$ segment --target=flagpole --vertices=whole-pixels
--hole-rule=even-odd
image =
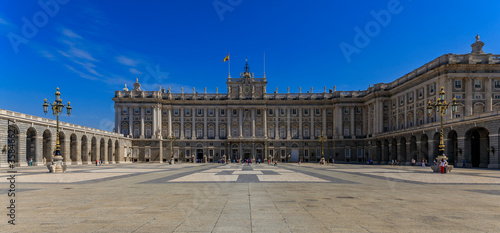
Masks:
[[[229,59],[228,68],[228,77],[230,77],[230,61],[231,61],[230,57],[230,53],[228,53],[228,59],[229,57],[228,61]]]

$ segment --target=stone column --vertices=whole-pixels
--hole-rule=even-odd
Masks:
[[[120,133],[121,135],[121,108],[119,106],[115,105],[115,131],[116,133]]]
[[[163,108],[161,104],[159,104],[157,112],[158,110],[157,116],[158,114],[157,122],[158,122],[156,126],[157,132],[157,138],[160,139],[162,138],[163,132],[163,116],[162,118],[163,112]]]
[[[157,109],[154,105],[151,110],[152,118],[151,134],[151,138],[154,139],[156,138],[157,134],[156,130],[157,126]]]
[[[204,127],[203,138],[206,140],[208,136],[207,127],[207,109],[205,108],[204,107],[203,111]]]
[[[309,114],[310,116],[311,125],[310,126],[310,139],[314,139],[315,138],[314,125],[314,108],[310,108]]]
[[[215,110],[214,109],[216,118],[215,125],[215,139],[220,139],[219,136],[219,113],[220,109],[216,109]],[[223,154],[219,155],[222,156],[222,155]]]
[[[168,135],[165,135],[169,137],[172,136],[172,132],[173,134],[172,129],[172,107],[171,107],[167,109],[168,113]]]
[[[196,130],[197,130],[196,127],[196,119],[195,121],[196,109],[194,108],[193,107],[191,112],[192,118],[192,129],[191,133],[192,138],[190,139],[195,140],[197,139]]]
[[[141,131],[140,134],[140,138],[144,138],[145,137],[144,130],[145,126],[144,128],[145,114],[145,108],[143,107],[140,108],[141,112],[140,127]]]
[[[181,140],[185,139],[184,134],[184,111],[186,110],[181,108],[179,111],[180,111],[181,118],[180,133],[179,131],[180,138]]]
[[[243,109],[241,108],[239,108],[239,137],[242,138],[243,136]]]
[[[488,77],[485,82],[485,112],[491,112],[492,110],[492,77]]]
[[[35,165],[39,166],[43,166],[45,165],[43,162],[43,132],[37,132],[37,134],[35,137],[35,152],[34,156],[36,157],[37,164]],[[18,163],[22,161],[23,161],[19,155],[18,159]],[[24,135],[24,140],[22,141],[26,141],[26,135]],[[22,147],[23,145],[21,144],[18,146]]]
[[[303,139],[302,128],[302,115],[303,109],[301,108],[298,109],[299,115],[299,126],[298,131],[299,129],[298,135],[299,133],[299,139],[301,140]]]
[[[356,137],[355,126],[355,107],[350,107],[351,111],[350,112],[350,125],[351,123],[350,134],[353,139],[354,138]]]
[[[291,139],[290,126],[290,108],[288,108],[286,109],[287,119],[287,129],[286,133],[287,133],[286,137],[288,140]]]
[[[466,79],[466,84],[464,85],[465,91],[465,103],[464,116],[471,116],[472,114],[472,101],[473,97],[472,93],[473,83],[471,76]]]
[[[132,137],[133,135],[133,107],[129,106],[128,108],[129,112],[129,136]]]
[[[104,156],[103,160],[103,164],[108,164],[108,142],[105,138],[104,142],[104,146],[103,147],[104,149],[103,158]]]
[[[263,110],[263,120],[264,138],[266,139],[268,138],[267,125],[267,110],[265,107]]]
[[[279,121],[278,116],[279,112],[279,108],[276,108],[275,111],[275,140],[280,138],[279,131]]]
[[[228,108],[226,112],[227,116],[227,138],[231,138],[232,137],[231,124],[231,117],[232,113],[231,108]],[[230,156],[232,155],[230,151],[228,154]]]
[[[252,108],[251,111],[252,127],[252,138],[255,138],[256,134],[255,123],[255,108]]]
[[[451,78],[447,78],[446,80],[445,89],[445,101],[446,99],[447,103],[450,103],[448,110],[447,110],[448,112],[449,113],[444,116],[444,120],[450,120],[455,117],[452,111],[452,107],[451,105],[453,98],[453,81]],[[448,161],[451,162],[450,164],[454,162],[452,161]],[[414,108],[415,110],[415,105]]]
[[[492,168],[496,169],[500,168],[499,153],[499,135],[497,134],[491,134],[489,137],[489,146],[494,148],[494,153],[490,152],[489,157],[489,161],[488,168]],[[491,93],[490,96],[491,98]]]
[[[323,131],[325,135],[327,135],[327,131],[326,129],[327,123],[326,125],[327,121],[326,114],[326,109],[324,108],[321,109],[322,113],[322,131]]]
[[[72,160],[70,156],[71,153],[70,148],[70,138],[71,134],[67,135],[65,133],[65,136],[63,140],[60,140],[61,145],[63,144],[64,144],[64,148],[61,146],[61,151],[64,151],[64,154],[62,154],[63,158],[63,164],[69,165],[72,164]],[[64,139],[64,143],[63,142]]]

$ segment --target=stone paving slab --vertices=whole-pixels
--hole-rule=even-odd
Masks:
[[[27,167],[17,168],[16,191],[16,226],[8,225],[6,212],[2,213],[3,222],[0,232],[437,232],[500,232],[500,185],[500,171],[480,169],[454,169],[453,173],[441,175],[421,167],[377,165],[348,165],[322,166],[315,164],[282,164],[278,166],[229,164],[122,164],[102,166],[81,165],[69,167],[69,172],[64,174],[49,174],[44,167]],[[4,191],[8,188],[6,168],[1,168],[0,186]],[[6,207],[10,200],[5,191],[0,197],[0,203]]]

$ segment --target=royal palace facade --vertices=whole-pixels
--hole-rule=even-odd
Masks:
[[[378,83],[362,91],[340,91],[335,88],[318,92],[299,89],[298,93],[282,92],[268,92],[266,76],[255,78],[247,63],[239,77],[235,78],[228,76],[227,81],[227,93],[217,93],[198,92],[193,88],[193,92],[172,93],[170,88],[156,91],[143,91],[137,79],[132,90],[115,91],[115,131],[131,139],[130,157],[135,161],[154,162],[164,162],[173,157],[174,161],[189,162],[197,160],[217,161],[224,158],[228,160],[247,159],[291,162],[295,161],[318,162],[324,152],[325,159],[346,162],[365,162],[369,159],[377,163],[387,164],[392,159],[408,163],[412,160],[431,160],[437,156],[440,139],[441,115],[435,111],[427,115],[428,102],[436,103],[442,87],[445,91],[445,100],[451,102],[455,97],[457,105],[457,112],[448,111],[443,118],[445,152],[450,161],[461,163],[464,159],[468,167],[499,168],[500,98],[500,56],[482,52],[483,43],[476,36],[476,42],[471,45],[473,51],[468,54],[445,54],[390,83]]]

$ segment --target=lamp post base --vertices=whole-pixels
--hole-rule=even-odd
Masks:
[[[62,164],[62,160],[63,160],[62,156],[56,156],[53,158],[53,162],[52,165],[49,165],[47,166],[50,172],[55,173],[61,173],[66,171],[67,167],[67,166]]]

